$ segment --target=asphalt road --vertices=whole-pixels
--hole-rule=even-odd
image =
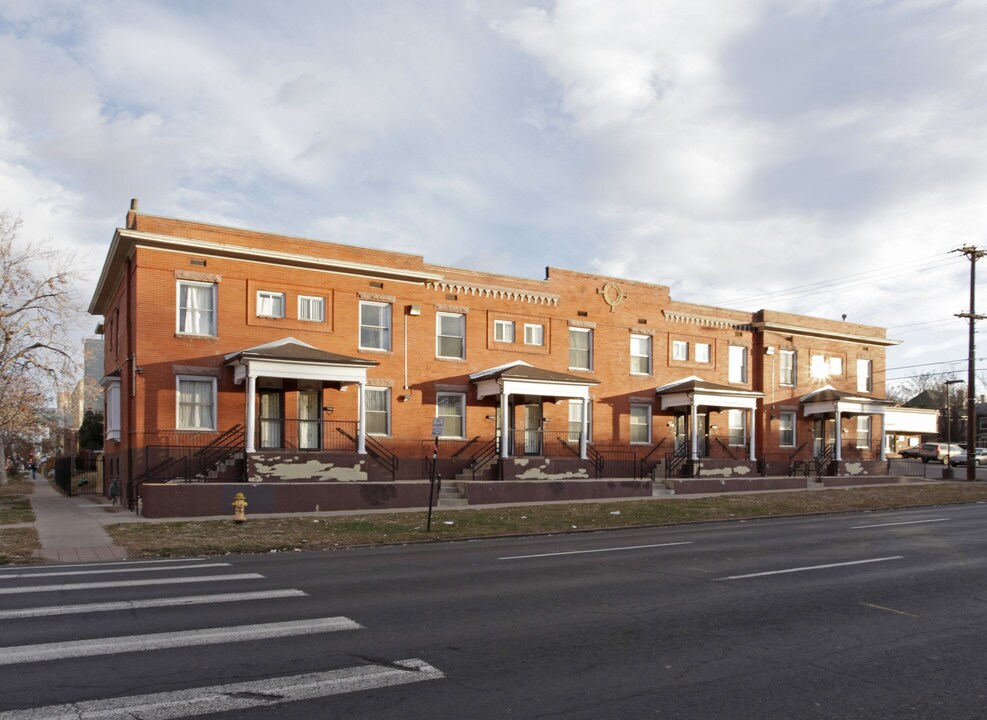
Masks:
[[[983,718],[987,713],[984,649],[987,639],[987,504],[925,509],[338,551],[120,564],[0,569],[0,719],[232,717],[241,718],[713,718]]]

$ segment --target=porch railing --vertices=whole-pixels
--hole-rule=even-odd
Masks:
[[[353,452],[356,448],[357,421],[316,419],[312,420],[286,419],[260,419],[257,424],[255,439],[255,447],[259,450],[289,450],[299,452],[333,451]]]
[[[650,457],[660,449],[668,438],[663,438],[639,461],[640,477],[655,480],[655,473],[660,462],[651,462]]]

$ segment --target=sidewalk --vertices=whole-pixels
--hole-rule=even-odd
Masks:
[[[108,500],[99,498],[100,502],[94,502],[87,498],[67,497],[51,486],[47,479],[39,475],[33,482],[34,487],[30,500],[36,519],[34,523],[42,548],[38,554],[43,561],[65,563],[118,560],[126,559],[126,550],[122,547],[115,545],[99,520],[97,513],[105,513],[111,506]]]

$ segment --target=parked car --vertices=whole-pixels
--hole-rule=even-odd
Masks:
[[[923,463],[927,463],[931,461],[947,463],[949,458],[966,453],[957,444],[935,443],[923,443],[919,448],[919,457]]]
[[[899,455],[903,458],[911,458],[916,459],[920,457],[919,452],[922,445],[915,445],[904,448],[900,451]]]
[[[979,447],[974,449],[974,461],[975,467],[979,467],[982,465],[987,465],[987,448],[981,448]],[[950,464],[954,466],[965,466],[967,462],[967,455],[965,451],[961,455],[950,457]]]

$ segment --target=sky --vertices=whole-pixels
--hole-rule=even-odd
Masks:
[[[666,285],[675,300],[753,311],[761,308],[880,326],[904,343],[888,350],[888,383],[928,371],[965,379],[968,327],[971,261],[956,249],[987,243],[987,4],[981,0],[350,0],[85,0],[0,0],[0,209],[22,217],[21,238],[64,249],[79,271],[79,294],[88,305],[115,228],[122,225],[131,197],[148,213],[417,254],[427,262],[538,279],[550,266]],[[987,285],[978,279],[980,307]]]

